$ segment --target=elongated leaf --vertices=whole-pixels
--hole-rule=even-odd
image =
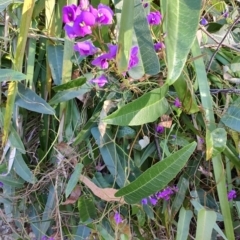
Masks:
[[[86,78],[81,77],[77,79],[75,79],[66,83],[62,84],[58,86],[53,87],[53,90],[57,92],[60,91],[68,90],[71,89],[76,88],[82,86],[85,82],[86,84]]]
[[[130,52],[132,45],[133,21],[134,1],[124,0],[123,0],[123,4],[121,18],[119,34],[118,41],[118,49],[117,58],[116,56],[117,61],[118,71],[121,73],[126,72],[128,68],[128,64],[129,60]]]
[[[125,187],[120,190],[114,195],[118,197],[124,196],[125,201],[131,204],[139,201],[143,198],[148,196],[158,191],[163,189],[181,170],[184,166],[195,149],[197,143],[193,142],[174,153],[165,159],[156,164],[152,167],[147,170],[139,177],[134,181]]]
[[[202,2],[198,0],[177,0],[173,1],[167,1],[166,8],[165,30],[167,31],[167,35],[165,39],[167,54],[168,78],[168,83],[173,84],[177,80],[181,73],[185,63],[191,47],[195,39],[200,17],[201,7]]]
[[[27,109],[31,111],[38,112],[38,113],[54,115],[55,114],[55,110],[43,99],[40,97],[34,92],[28,88],[24,88],[26,87],[22,84],[20,82],[18,85],[18,92],[15,103],[20,107]]]
[[[65,191],[66,198],[68,198],[68,197],[75,187],[77,183],[79,180],[80,175],[83,167],[84,167],[82,163],[79,163],[75,166],[74,171],[69,180]]]
[[[78,208],[81,220],[83,222],[87,221],[87,220],[96,218],[96,209],[92,200],[86,196],[83,196],[79,198],[78,203]]]
[[[18,179],[20,178],[16,179],[14,177],[14,180],[12,176],[0,176],[0,182],[3,182],[4,186],[5,184],[12,187],[21,188],[23,186],[24,182],[25,181]]]
[[[50,105],[53,105],[58,104],[58,103],[67,101],[82,95],[88,92],[92,89],[92,86],[87,83],[86,83],[81,86],[81,87],[73,89],[67,90],[62,91],[57,93],[49,102]]]
[[[62,76],[63,58],[63,46],[61,45],[54,46],[52,45],[48,45],[47,50],[47,56],[49,64],[51,71],[52,77],[55,84],[56,85],[60,85],[62,82]]]
[[[159,60],[154,49],[152,38],[149,26],[144,9],[142,5],[142,1],[140,0],[135,0],[134,15],[134,28],[139,48],[145,74],[151,75],[155,75],[160,72],[160,65]],[[126,0],[130,2],[132,1]]]
[[[18,150],[15,157],[15,159],[13,167],[14,171],[23,179],[28,182],[33,184],[36,183],[37,179],[36,178],[31,171],[25,162],[22,157],[22,155]]]
[[[116,180],[117,184],[121,187],[125,186],[124,185],[126,176],[125,175],[125,171],[123,168],[116,150],[116,145],[113,141],[113,136],[111,139],[111,133],[108,129],[102,139],[99,131],[98,128],[92,128],[91,132],[94,138],[98,145],[104,162],[109,171]]]
[[[231,104],[227,111],[220,120],[228,127],[238,132],[240,132],[240,98],[239,98],[232,104]]]
[[[84,225],[80,225],[82,224],[78,225],[78,227],[76,233],[74,237],[74,240],[81,240],[88,239],[88,238],[91,233],[91,229]]]
[[[177,231],[177,235],[176,240],[187,240],[188,238],[190,223],[191,219],[193,215],[192,211],[190,210],[186,210],[183,206],[180,211],[178,222]]]
[[[103,121],[109,124],[117,125],[122,126],[131,125],[129,126],[140,125],[155,121],[159,117],[165,113],[168,109],[168,103],[165,98],[168,88],[165,84],[163,87],[155,89],[145,94],[139,98],[121,108],[105,118]]]
[[[207,145],[206,158],[208,160],[212,157],[216,156],[222,152],[223,152],[226,146],[227,140],[227,134],[224,128],[217,128],[211,132],[207,130],[206,145]]]
[[[216,221],[216,214],[214,211],[210,211],[203,208],[198,213],[197,227],[196,238],[194,239],[198,240],[202,240],[202,239],[206,240],[211,239],[211,236],[214,225]]]
[[[0,69],[0,82],[7,81],[18,81],[25,80],[27,76],[24,74],[20,72],[15,71],[11,69]]]

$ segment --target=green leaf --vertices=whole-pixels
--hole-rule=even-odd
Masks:
[[[85,82],[86,84],[86,78],[82,77],[75,79],[66,83],[62,84],[58,86],[53,87],[53,89],[55,92],[67,90],[79,87],[83,85]]]
[[[167,34],[165,41],[167,53],[168,79],[168,84],[171,85],[177,80],[181,73],[192,45],[196,36],[200,18],[201,8],[202,2],[198,0],[176,0],[174,1],[167,1],[166,8],[166,13],[164,21],[165,26],[165,30]]]
[[[156,52],[155,52],[151,34],[144,9],[142,5],[142,1],[138,0],[135,0],[134,15],[134,28],[139,48],[145,74],[151,75],[155,75],[160,72],[160,64]],[[132,1],[126,0],[130,2]]]
[[[211,132],[208,130],[207,129],[206,146],[207,144],[206,159],[208,160],[213,157],[216,156],[222,152],[223,152],[226,146],[227,140],[227,134],[224,128],[217,128]]]
[[[29,168],[25,162],[22,157],[22,154],[18,151],[17,150],[13,166],[14,171],[18,174],[21,178],[30,183],[35,184],[37,180],[36,178]]]
[[[187,79],[189,79],[189,76],[185,76],[187,75],[184,73],[182,73],[178,79],[173,84],[179,98],[182,103],[182,106],[185,111],[189,114],[195,113],[199,111],[199,107],[198,107],[194,93],[193,85],[192,84],[187,82]]]
[[[55,95],[54,96],[49,102],[50,105],[53,105],[58,104],[58,103],[67,101],[82,95],[88,92],[92,89],[92,86],[87,83],[85,83],[80,87],[73,89],[66,90],[59,92]]]
[[[24,74],[20,72],[15,71],[11,69],[0,69],[0,82],[9,81],[20,81],[25,80],[27,76]]]
[[[55,114],[55,110],[43,99],[40,97],[34,92],[28,88],[26,88],[23,84],[19,83],[18,86],[18,91],[17,96],[15,102],[18,106],[29,110],[43,114],[48,114],[53,115]]]
[[[105,136],[101,137],[98,128],[92,128],[91,132],[93,136],[99,147],[100,152],[104,162],[109,171],[116,180],[116,183],[121,187],[123,187],[126,179],[125,173],[125,169],[123,169],[122,165],[119,158],[116,147],[116,143],[114,143],[112,133],[108,130],[106,130]]]
[[[191,210],[186,210],[183,206],[180,211],[178,222],[177,229],[177,235],[176,240],[187,240],[188,238],[190,223],[191,219],[193,215],[193,214]]]
[[[2,182],[5,186],[5,184],[11,187],[14,187],[19,188],[23,187],[24,181],[18,178],[19,179],[16,179],[11,176],[0,176],[0,182]]]
[[[61,45],[55,45],[57,46],[52,45],[48,45],[47,48],[47,55],[49,66],[51,70],[52,77],[55,84],[56,85],[60,85],[62,82],[62,77],[63,59],[63,46]]]
[[[123,0],[122,15],[121,13],[120,27],[118,41],[118,52],[116,57],[117,65],[119,73],[127,72],[129,59],[132,44],[133,21],[134,1],[124,0]]]
[[[83,196],[79,198],[78,203],[78,208],[80,216],[82,222],[86,222],[89,218],[92,219],[96,218],[96,209],[92,200],[86,196]]]
[[[216,221],[216,214],[214,211],[210,211],[203,208],[198,213],[197,225],[196,238],[194,239],[198,240],[202,240],[202,239],[206,240],[210,240],[213,228]]]
[[[165,96],[169,88],[165,85],[163,87],[155,89],[147,93],[130,103],[129,103],[108,116],[103,120],[105,123],[122,126],[131,125],[129,126],[140,125],[155,121],[159,117],[164,114],[165,114],[168,109],[168,103]]]
[[[230,105],[226,113],[222,116],[221,121],[228,127],[238,132],[240,132],[240,98],[238,98],[234,103]]]
[[[74,171],[69,180],[67,184],[65,192],[66,198],[68,198],[68,197],[71,193],[77,184],[79,180],[80,175],[84,166],[83,165],[82,163],[79,163],[75,166]]]
[[[139,177],[134,181],[125,187],[119,190],[114,196],[119,197],[124,196],[125,201],[131,204],[136,203],[142,199],[154,193],[163,189],[181,170],[185,165],[191,155],[194,151],[196,147],[196,142],[193,142],[174,153],[165,159],[157,163],[153,166],[147,170]]]

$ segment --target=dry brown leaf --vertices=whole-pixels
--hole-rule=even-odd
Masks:
[[[161,119],[160,125],[166,128],[171,128],[172,124],[172,118],[168,115],[163,115],[162,114]]]
[[[80,186],[76,186],[73,191],[72,191],[70,195],[66,200],[66,201],[61,204],[63,205],[74,204],[79,198],[81,194],[81,191]]]
[[[120,202],[122,204],[126,203],[123,198],[117,197],[114,196],[117,191],[116,189],[110,188],[100,188],[97,186],[91,181],[87,178],[85,176],[81,175],[80,177],[80,181],[84,183],[93,193],[93,194],[101,199],[106,201],[109,202],[113,201]]]

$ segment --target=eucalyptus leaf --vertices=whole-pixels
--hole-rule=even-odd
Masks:
[[[102,120],[106,123],[116,125],[123,126],[130,125],[128,126],[140,125],[151,122],[155,121],[159,117],[167,112],[168,108],[168,103],[165,97],[166,93],[167,95],[168,88],[165,84],[163,87],[155,89],[147,93],[135,100],[122,107],[113,113],[106,117],[106,118]]]
[[[30,89],[25,87],[23,84],[19,83],[18,86],[18,91],[15,102],[17,106],[27,109],[31,111],[37,112],[43,114],[48,114],[53,115],[55,114],[55,110],[43,99]]]
[[[196,142],[193,142],[174,153],[165,159],[157,163],[153,166],[147,170],[139,177],[134,181],[128,185],[118,191],[114,196],[119,197],[124,196],[125,201],[131,204],[136,203],[142,199],[149,196],[154,193],[163,189],[181,170],[187,162],[189,158],[194,151],[196,147]]]

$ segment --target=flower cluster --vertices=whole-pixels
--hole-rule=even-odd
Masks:
[[[63,15],[63,22],[65,23],[65,27],[64,28],[69,38],[79,37],[83,37],[92,33],[92,28],[96,25],[107,25],[112,24],[113,20],[113,12],[110,7],[100,3],[97,9],[93,7],[93,6],[89,4],[89,0],[81,0],[79,6],[74,5],[74,4],[66,6],[64,6],[62,11]]]
[[[171,187],[168,187],[159,192],[155,193],[155,194],[141,200],[142,205],[145,205],[149,203],[153,205],[154,207],[157,204],[158,200],[163,199],[167,201],[171,199],[170,198],[174,193],[178,191],[178,188],[175,186]]]

